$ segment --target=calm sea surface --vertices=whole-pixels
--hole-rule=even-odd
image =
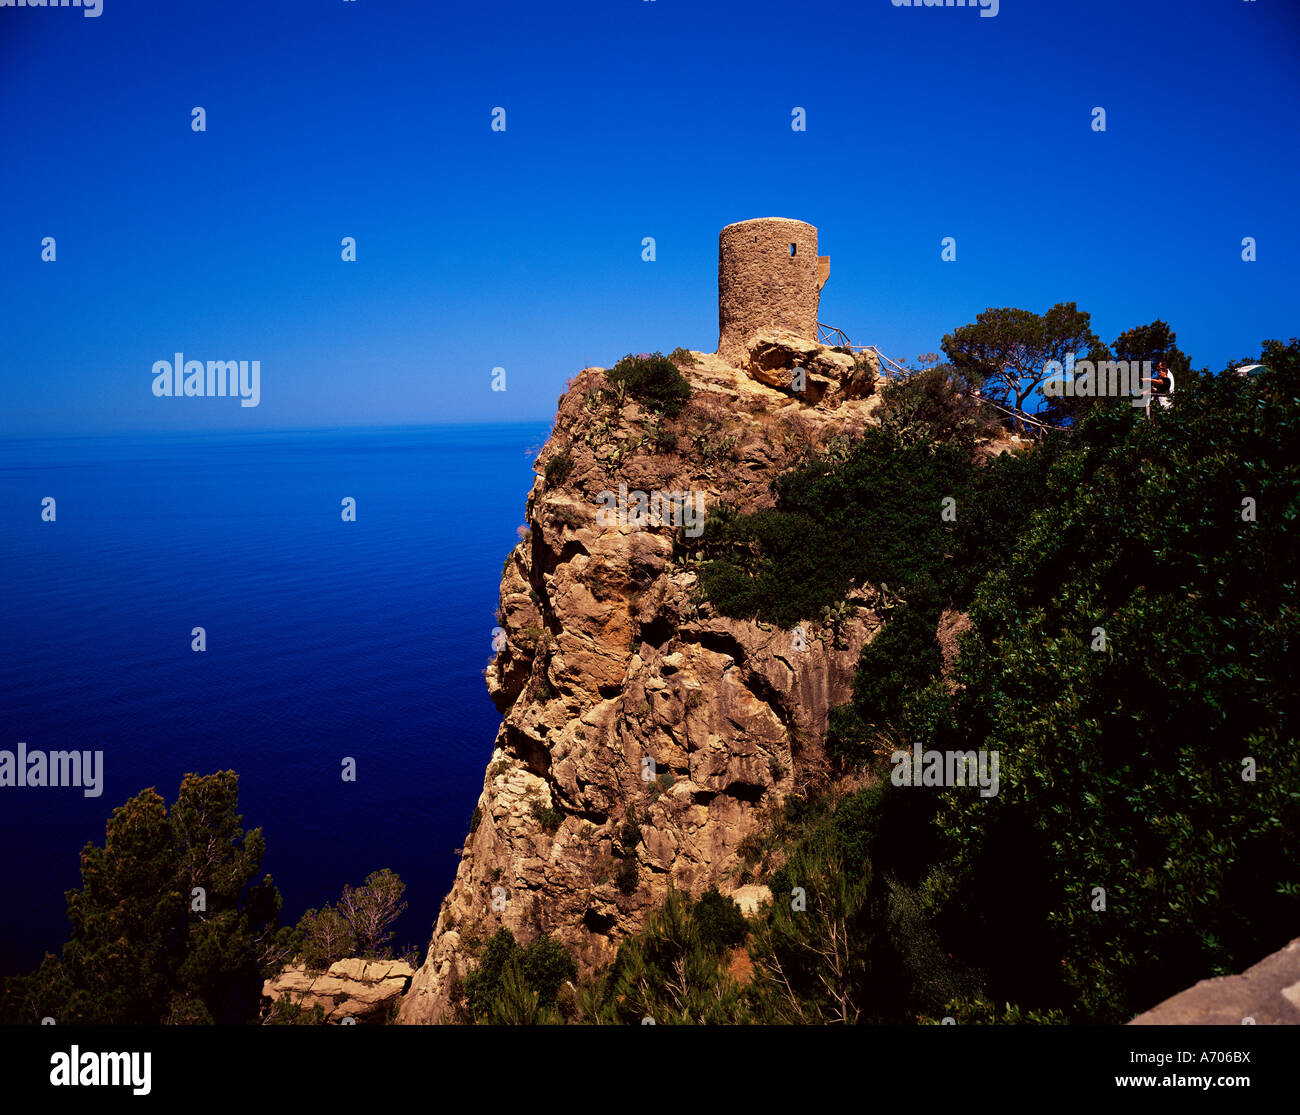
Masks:
[[[263,867],[281,887],[286,922],[380,867],[392,867],[407,882],[410,908],[398,926],[398,942],[423,945],[454,871],[499,720],[484,685],[502,564],[516,537],[546,424],[243,434],[141,434],[0,442],[0,750],[103,750],[105,788],[97,799],[72,788],[0,788],[0,975],[26,969],[67,938],[63,891],[79,884],[78,853],[89,839],[101,843],[111,810],[145,787],[155,786],[171,805],[184,773],[236,769],[245,827],[262,827],[269,847]],[[41,522],[41,500],[57,499],[57,522]],[[340,520],[345,495],[357,499],[357,522]],[[192,628],[206,628],[207,652],[191,651]],[[340,779],[344,756],[356,759],[356,782]]]

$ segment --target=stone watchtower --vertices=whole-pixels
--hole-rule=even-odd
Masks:
[[[786,329],[807,340],[816,342],[820,291],[829,276],[829,257],[817,255],[817,228],[803,221],[781,218],[759,218],[731,224],[721,230],[719,238],[719,356],[734,362],[744,353],[746,344],[759,330],[777,328]]]

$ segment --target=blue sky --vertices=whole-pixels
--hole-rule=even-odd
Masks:
[[[731,221],[776,214],[814,222],[833,267],[819,316],[890,355],[913,358],[988,306],[1078,302],[1104,339],[1159,316],[1169,321],[1198,367],[1254,354],[1263,338],[1300,334],[1297,123],[1300,113],[1300,6],[1292,0],[1207,0],[1079,3],[1002,0],[993,19],[970,9],[894,8],[889,0],[802,3],[623,0],[442,5],[391,0],[224,0],[221,5],[105,0],[98,19],[74,9],[0,8],[0,369],[7,430],[20,433],[292,427],[549,419],[568,375],[632,351],[715,348],[717,231]],[[153,397],[151,366],[179,350],[188,358],[261,360],[261,403]],[[342,237],[357,238],[357,262],[340,260]],[[957,262],[940,261],[942,237],[957,239]],[[1256,237],[1258,261],[1241,261],[1242,237]],[[40,261],[44,236],[57,238],[57,262]],[[192,107],[207,109],[207,132],[191,131]],[[807,132],[791,131],[793,107],[807,109]],[[506,132],[490,130],[493,107],[506,108]],[[490,390],[493,367],[506,368],[506,392]],[[1093,106],[1106,108],[1107,131],[1091,130]],[[656,238],[657,260],[642,262],[644,236]]]

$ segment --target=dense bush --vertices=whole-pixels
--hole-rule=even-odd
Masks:
[[[570,954],[552,938],[544,935],[538,938],[523,951],[521,959],[522,970],[529,986],[537,992],[543,1006],[553,1006],[563,984],[576,978],[576,963]]]
[[[1292,937],[1300,915],[1300,755],[1296,740],[1297,526],[1300,522],[1300,342],[1266,344],[1261,376],[1185,376],[1172,409],[1094,408],[1070,436],[934,480],[915,441],[884,498],[872,506],[861,496],[893,429],[870,439],[844,462],[829,461],[782,480],[775,513],[717,518],[702,582],[720,610],[787,623],[807,616],[860,573],[882,569],[905,598],[862,655],[852,704],[833,712],[827,746],[846,761],[869,764],[881,779],[872,801],[857,794],[787,833],[771,885],[779,900],[755,932],[757,1016],[792,1021],[956,1016],[973,1021],[1121,1021],[1202,977],[1244,969]],[[873,755],[872,743],[999,752],[1001,793],[988,799],[965,789],[893,787],[887,758]],[[942,607],[968,608],[972,621],[952,686],[939,679],[935,621]],[[928,510],[944,487],[956,494],[958,513],[952,534],[937,529]],[[781,897],[801,889],[816,919],[794,917]],[[814,565],[809,550],[825,553],[822,586],[800,583]],[[794,571],[786,605],[778,598],[780,567]],[[855,521],[859,555],[841,545]],[[880,533],[915,548],[902,555]]]
[[[970,450],[978,437],[993,435],[1001,426],[996,416],[974,402],[971,396],[972,384],[956,370],[946,365],[940,365],[888,383],[881,390],[880,420],[885,427],[895,432],[903,442],[945,441]]]
[[[695,904],[692,913],[696,929],[703,944],[714,951],[719,952],[734,948],[744,942],[746,934],[746,923],[740,908],[734,900],[721,894],[715,887],[705,892]]]
[[[650,914],[641,932],[621,942],[615,961],[583,989],[582,1021],[639,1025],[648,1017],[658,1024],[730,1024],[750,1020],[740,985],[727,972],[714,945],[705,939],[688,897],[671,890],[660,909]]]
[[[1044,944],[1029,956],[1004,945],[986,951],[985,964],[1012,991],[1051,986],[1050,971],[1061,972],[1068,987],[1058,1005],[1077,1017],[1116,1022],[1205,975],[1239,970],[1286,941],[1300,917],[1300,758],[1296,736],[1297,553],[1300,486],[1300,343],[1268,345],[1261,360],[1273,369],[1256,383],[1228,374],[1199,381],[1149,422],[1129,408],[1096,408],[1045,477],[1049,497],[1002,566],[991,570],[974,598],[972,642],[958,672],[965,685],[956,718],[970,745],[1001,751],[1003,791],[992,801],[961,794],[947,795],[941,827],[957,876],[950,900],[992,942],[1011,930]],[[1039,884],[1011,897],[997,879],[1030,873]],[[1106,888],[1106,913],[1093,909],[1093,887]],[[1255,782],[1241,777],[1247,756],[1256,764]],[[1242,506],[1255,500],[1254,522]]]
[[[954,552],[955,525],[940,518],[943,498],[960,499],[974,467],[964,450],[953,444],[907,443],[893,430],[872,428],[841,462],[825,457],[776,479],[776,508],[741,516],[723,507],[709,516],[699,544],[707,561],[700,574],[701,590],[721,613],[738,618],[758,618],[788,628],[840,603],[852,587],[865,581],[907,591],[911,585],[929,586],[941,581]]]
[[[558,1023],[561,1019],[555,1008],[561,986],[576,978],[576,962],[560,945],[548,936],[542,935],[524,949],[519,946],[510,930],[502,927],[487,941],[480,955],[478,966],[463,980],[461,1009],[464,1022],[515,1024]]]
[[[326,970],[337,961],[355,955],[357,950],[356,939],[346,919],[329,903],[322,908],[306,910],[299,922],[297,928],[300,938],[298,952],[307,967],[313,970]]]
[[[462,989],[465,1001],[464,1006],[469,1021],[486,1021],[490,1019],[495,999],[500,992],[503,975],[507,964],[518,956],[520,949],[512,933],[503,926],[485,944],[478,959],[478,966],[464,978]]]
[[[657,352],[652,354],[627,355],[606,372],[606,377],[617,391],[624,392],[648,409],[673,417],[680,413],[691,394],[690,384],[671,359]]]

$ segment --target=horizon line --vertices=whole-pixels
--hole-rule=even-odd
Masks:
[[[532,425],[554,422],[554,415],[548,417],[500,419],[488,421],[480,420],[448,420],[437,422],[384,422],[361,424],[333,424],[313,426],[221,427],[136,427],[51,431],[36,430],[28,432],[0,431],[0,441],[18,440],[34,438],[69,438],[140,434],[211,435],[318,433],[370,430],[410,430]]]

